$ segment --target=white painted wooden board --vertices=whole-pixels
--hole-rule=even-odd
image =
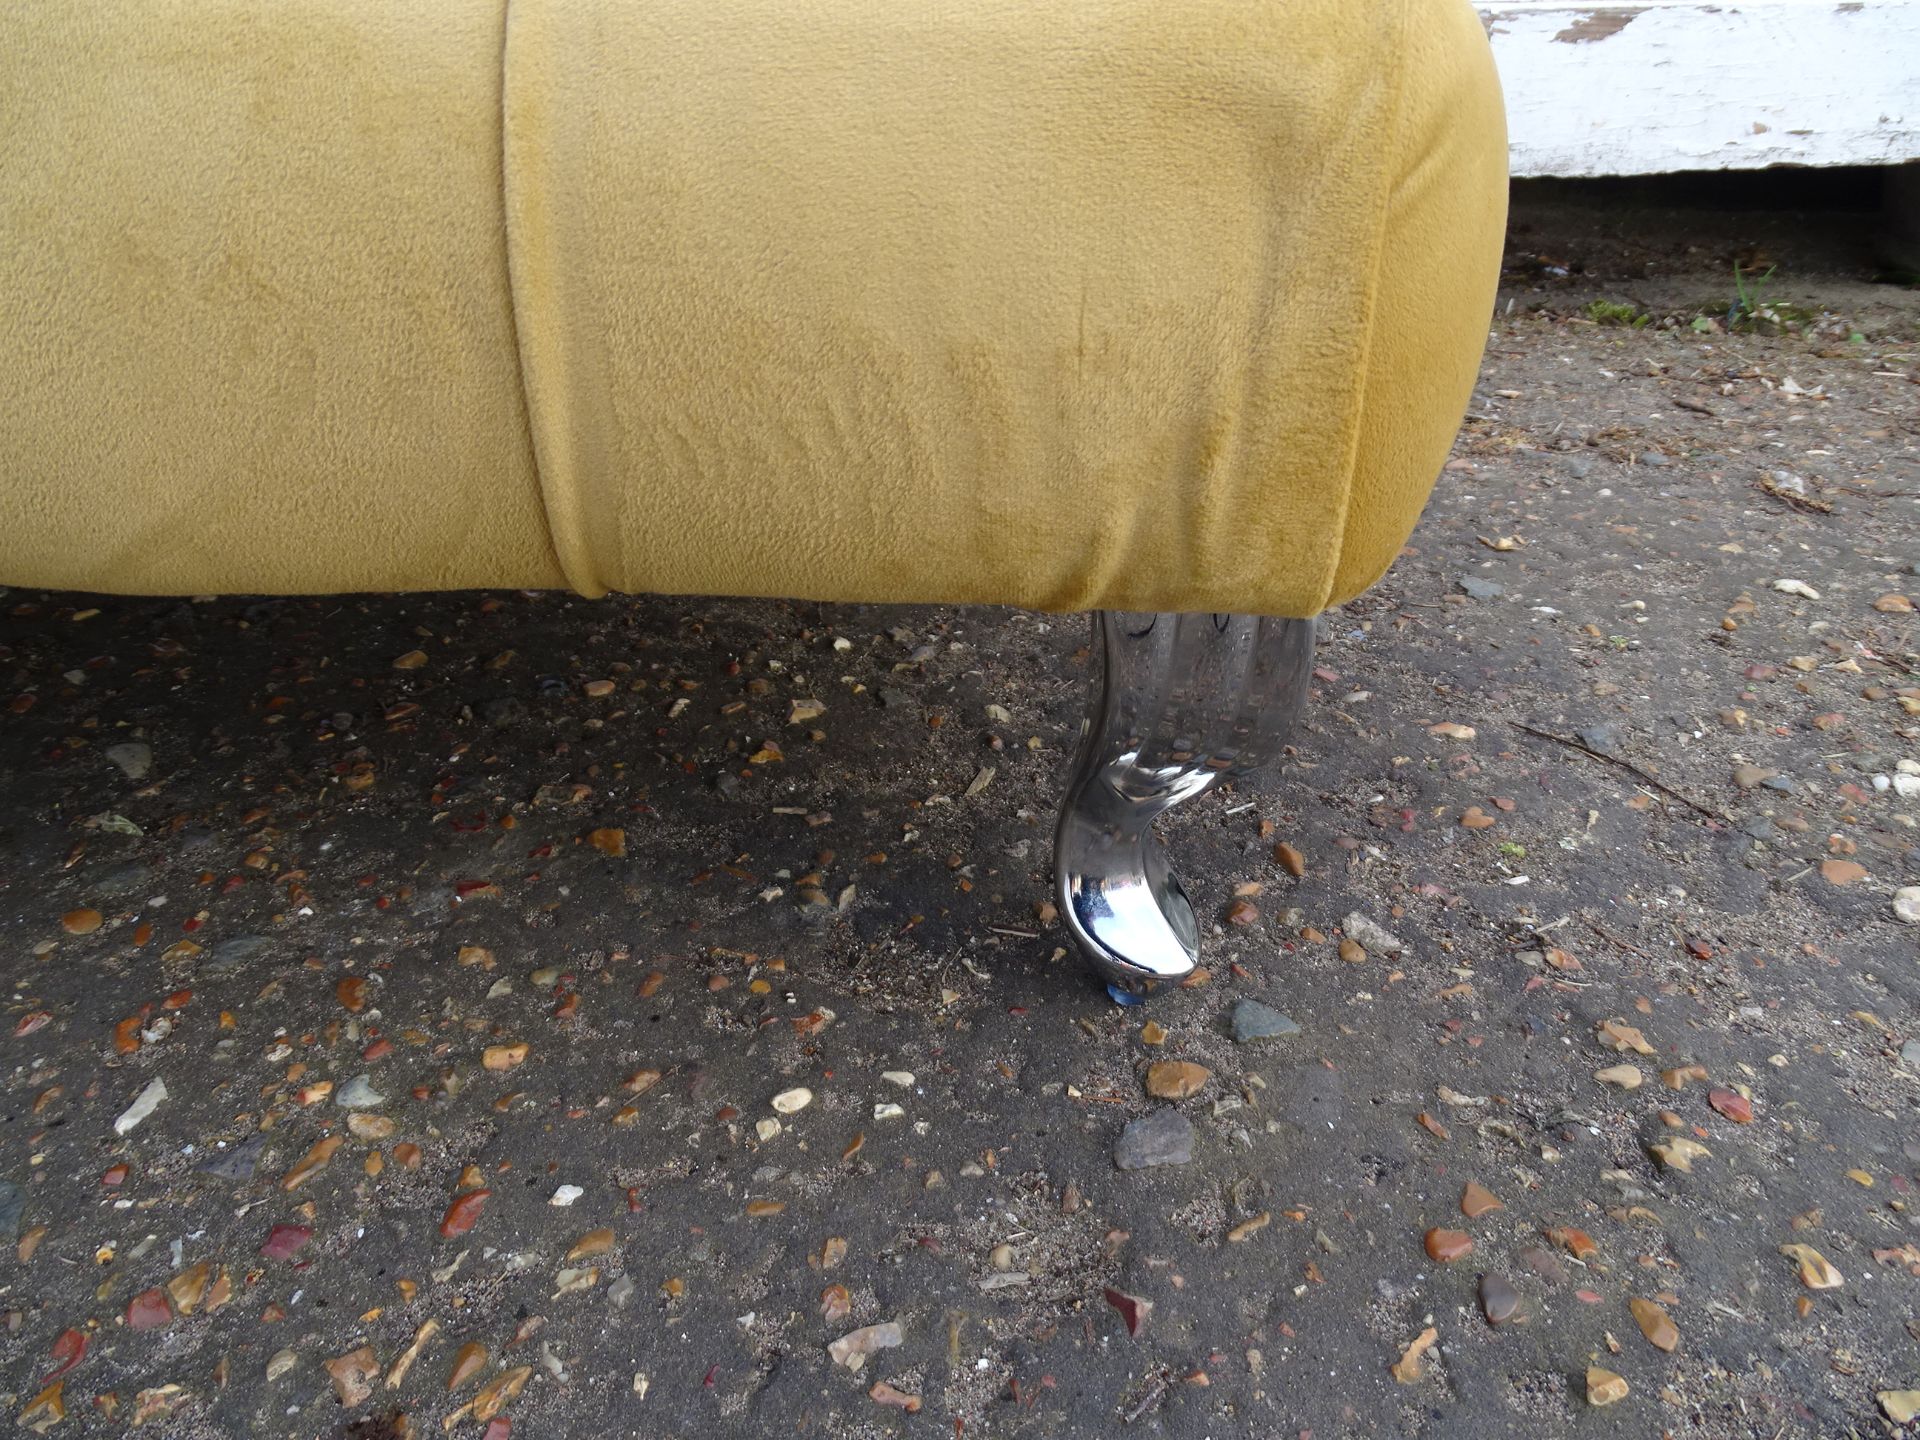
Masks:
[[[1508,108],[1512,173],[1517,176],[1597,176],[1793,165],[1888,164],[1920,159],[1920,0],[1647,0],[1640,4],[1571,5],[1550,0],[1497,0],[1479,5],[1500,71]]]

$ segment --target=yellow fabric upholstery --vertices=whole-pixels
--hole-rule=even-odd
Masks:
[[[451,0],[401,7],[370,0],[180,0],[136,6],[41,0],[0,18],[0,581],[144,593],[527,586],[1307,615],[1360,592],[1388,566],[1415,520],[1463,410],[1486,334],[1504,217],[1506,141],[1485,37],[1465,0],[968,0]]]
[[[528,438],[508,287],[499,137],[502,7],[498,0],[433,0],[426,4],[165,0],[127,5],[51,0],[0,11],[0,582],[132,593],[277,592],[558,584]]]

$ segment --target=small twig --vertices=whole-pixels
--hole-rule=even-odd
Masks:
[[[1882,664],[1898,670],[1904,674],[1913,674],[1912,667],[1904,661],[1878,652],[1867,652],[1862,646],[1862,653],[1857,657],[1873,663]]]
[[[1511,726],[1525,733],[1549,740],[1598,760],[1618,766],[1633,774],[1655,789],[1718,823],[1731,827],[1731,822],[1724,816],[1657,779],[1632,763],[1593,749],[1577,739],[1509,720]]]
[[[1831,514],[1834,508],[1832,502],[1820,498],[1797,493],[1777,484],[1768,477],[1753,482],[1755,488],[1784,503],[1794,509],[1809,513]]]
[[[1136,1421],[1149,1409],[1161,1401],[1168,1389],[1168,1382],[1163,1378],[1157,1378],[1144,1397],[1123,1416],[1124,1422],[1130,1424]]]
[[[1652,961],[1654,957],[1647,952],[1611,932],[1597,921],[1589,919],[1587,923],[1600,936],[1616,946],[1648,961]]]

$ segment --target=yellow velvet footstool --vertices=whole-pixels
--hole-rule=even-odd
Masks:
[[[0,582],[133,593],[300,592],[510,586],[1098,609],[1109,663],[1058,834],[1062,910],[1103,975],[1140,990],[1192,968],[1197,926],[1149,834],[1152,816],[1268,751],[1301,696],[1312,616],[1376,581],[1411,530],[1463,411],[1486,333],[1504,216],[1505,146],[1498,88],[1478,21],[1464,0],[802,0],[180,0],[138,6],[45,0],[0,15]]]

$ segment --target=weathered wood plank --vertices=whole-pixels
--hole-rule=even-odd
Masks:
[[[1920,159],[1920,0],[1754,0],[1717,4],[1688,0],[1652,0],[1639,4],[1572,5],[1541,0],[1480,4],[1506,90],[1514,175],[1580,176],[1794,165],[1886,164]]]

